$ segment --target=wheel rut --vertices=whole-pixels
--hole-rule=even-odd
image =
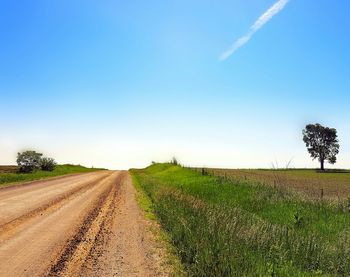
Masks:
[[[5,209],[0,211],[0,244],[0,276],[101,276],[167,276],[161,257],[154,239],[148,230],[148,226],[136,202],[135,195],[135,190],[132,184],[130,174],[126,171],[107,171],[98,173],[67,178],[62,178],[63,187],[60,187],[60,178],[46,181],[49,187],[44,186],[45,182],[38,183],[38,187],[33,185],[18,187],[13,191],[9,190],[0,191],[0,205]],[[32,201],[26,199],[24,206],[16,201],[32,196]],[[12,208],[16,211],[10,217],[5,213]]]
[[[37,208],[26,213],[0,226],[0,242],[10,238],[10,237],[15,235],[22,230],[34,220],[40,217],[45,216],[57,210],[79,194],[81,194],[90,189],[94,186],[108,177],[109,176],[102,176],[94,181],[75,188],[71,190],[60,195],[56,198],[51,199],[47,202]]]

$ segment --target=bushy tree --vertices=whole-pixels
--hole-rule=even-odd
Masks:
[[[336,156],[339,152],[339,142],[337,136],[337,129],[325,127],[319,124],[308,124],[303,131],[303,139],[306,145],[308,151],[313,159],[318,159],[321,165],[321,170],[324,170],[325,161],[327,161],[331,164],[335,164],[337,160]]]
[[[47,171],[53,171],[55,169],[56,165],[56,163],[54,159],[52,158],[45,157],[41,159],[40,164],[42,170]]]
[[[30,173],[38,169],[40,169],[41,165],[40,163],[41,161],[42,154],[35,151],[25,151],[21,153],[18,153],[17,158],[17,163],[19,168],[19,172],[26,173]]]

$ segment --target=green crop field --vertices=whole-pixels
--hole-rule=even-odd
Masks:
[[[188,276],[328,276],[333,275],[350,276],[350,225],[349,202],[344,200],[335,202],[324,199],[319,201],[311,200],[275,186],[265,185],[245,177],[238,179],[208,175],[194,169],[186,169],[172,164],[156,164],[142,170],[131,170],[135,181],[151,199],[154,211],[163,229],[168,233]],[[312,172],[306,173],[312,180]]]
[[[65,165],[57,165],[54,171],[48,172],[50,171],[42,171],[40,170],[33,173],[26,174],[22,173],[16,173],[16,166],[0,166],[0,187],[6,186],[20,182],[24,182],[36,180],[69,174],[78,173],[90,172],[95,171],[101,169],[92,168],[88,168],[78,165],[71,165],[67,164]]]

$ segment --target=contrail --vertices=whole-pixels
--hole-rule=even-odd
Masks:
[[[247,33],[243,36],[234,42],[234,43],[228,50],[223,53],[222,54],[219,59],[222,61],[226,60],[228,58],[234,53],[241,47],[247,43],[257,31],[261,28],[277,14],[281,11],[283,10],[283,9],[289,1],[290,0],[279,0],[263,14],[262,14],[256,22],[252,25]]]

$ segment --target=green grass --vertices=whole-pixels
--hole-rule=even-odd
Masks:
[[[234,181],[226,178],[210,176],[202,176],[200,172],[168,164],[157,164],[143,170],[132,170],[133,176],[152,201],[154,210],[162,226],[168,233],[177,250],[188,276],[281,276],[350,275],[350,214],[326,201],[308,201],[284,190],[247,181]]]
[[[51,172],[45,171],[41,171],[41,170],[31,173],[27,174],[21,173],[0,173],[0,187],[2,186],[6,186],[18,183],[19,182],[24,182],[37,180],[52,177],[64,175],[68,174],[79,173],[90,172],[95,171],[101,169],[92,168],[88,168],[78,165],[70,165],[66,164],[68,165],[60,165],[56,166],[55,170]]]
[[[160,228],[157,222],[157,218],[152,201],[143,189],[138,180],[134,175],[133,178],[133,184],[137,191],[136,195],[136,199],[140,208],[144,213],[145,218],[152,222],[154,224],[150,224],[150,230],[162,249],[164,249],[164,259],[166,268],[169,272],[169,276],[174,276],[178,277],[185,276],[182,265],[177,255],[176,250],[172,244],[169,235]]]

